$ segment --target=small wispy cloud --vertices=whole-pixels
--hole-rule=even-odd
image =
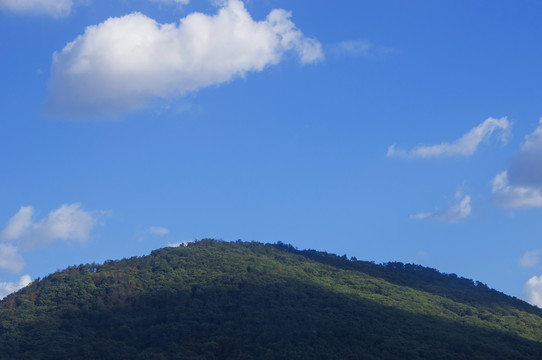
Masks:
[[[393,48],[374,45],[372,42],[365,40],[348,40],[340,42],[332,47],[332,52],[339,55],[352,56],[357,56],[367,58],[379,58],[383,56],[395,53],[395,51]]]
[[[144,230],[140,231],[138,231],[134,237],[134,238],[137,242],[141,242],[146,241],[149,237],[153,238],[157,236],[162,237],[168,234],[169,234],[169,230],[167,228],[159,226],[150,226],[150,227]]]
[[[428,253],[422,250],[419,250],[416,254],[416,255],[411,257],[409,260],[410,262],[414,263],[418,263],[427,259],[429,255]]]
[[[421,213],[411,216],[411,218],[416,219],[423,219],[434,220],[439,222],[448,223],[456,223],[461,220],[466,218],[470,215],[472,210],[471,203],[471,197],[468,195],[462,196],[461,192],[457,192],[455,196],[456,200],[458,200],[458,203],[452,205],[444,210],[438,210],[433,212]]]
[[[370,54],[370,50],[374,48],[374,46],[371,42],[363,40],[354,40],[352,41],[343,41],[337,44],[335,49],[339,52],[349,54],[366,56]]]
[[[169,233],[169,230],[166,228],[164,227],[152,226],[146,231],[154,235],[163,236]]]
[[[422,145],[408,151],[397,148],[395,144],[389,146],[387,153],[387,157],[418,158],[433,158],[459,156],[469,156],[474,154],[482,141],[488,139],[495,131],[499,131],[501,140],[505,145],[510,132],[511,124],[506,117],[498,118],[489,118],[479,125],[472,129],[460,138],[451,143],[443,143],[436,145],[426,146]]]
[[[185,5],[189,4],[190,0],[150,0],[151,2],[167,4]]]
[[[14,13],[25,14],[39,14],[53,17],[54,18],[59,18],[68,16],[71,12],[72,7],[75,3],[71,0],[0,0],[0,9],[6,10]]]
[[[27,274],[20,277],[19,281],[15,282],[0,282],[0,300],[12,293],[19,290],[24,287],[28,285],[32,282],[30,275]]]
[[[532,267],[538,264],[540,260],[540,255],[541,251],[539,250],[531,250],[533,251],[528,251],[524,253],[524,254],[519,260],[519,266],[527,268]]]

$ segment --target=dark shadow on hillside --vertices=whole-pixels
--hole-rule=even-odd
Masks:
[[[140,295],[126,293],[121,297],[112,296],[102,302],[67,306],[56,317],[43,313],[10,333],[2,332],[2,359],[207,359],[413,359],[542,359],[542,344],[509,334],[451,322],[432,316],[422,316],[384,306],[355,296],[335,293],[315,285],[269,274],[250,281],[240,281],[226,276],[221,283],[192,285],[178,290],[167,288]]]

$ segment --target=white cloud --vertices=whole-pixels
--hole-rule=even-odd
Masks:
[[[169,233],[169,231],[167,228],[161,227],[151,226],[148,230],[149,233],[160,236],[163,236]]]
[[[534,133],[526,135],[524,143],[520,145],[520,150],[523,151],[542,150],[542,118],[541,118],[537,127],[533,132]]]
[[[507,171],[503,171],[503,172],[495,176],[492,182],[492,189],[495,203],[499,206],[510,208],[521,208],[538,207],[542,206],[542,189],[537,187],[510,185]]]
[[[0,8],[17,13],[43,14],[57,18],[68,16],[70,14],[73,4],[73,0],[0,0]]]
[[[526,186],[542,188],[542,119],[540,119],[539,123],[534,132],[526,136],[524,141],[520,146],[519,152],[513,157],[508,165],[508,176],[511,184],[521,186]]]
[[[528,280],[524,286],[523,293],[523,298],[528,302],[539,307],[542,307],[542,276],[538,277],[534,276]]]
[[[32,282],[31,278],[28,274],[20,277],[20,280],[17,282],[0,282],[0,300],[12,293],[19,290],[24,287],[28,285]]]
[[[264,21],[253,21],[241,0],[230,0],[225,2],[216,15],[193,13],[180,20],[179,24],[160,24],[141,13],[134,13],[121,17],[111,18],[100,24],[87,27],[86,31],[53,55],[51,93],[46,103],[46,109],[56,115],[83,117],[106,115],[115,116],[145,107],[154,97],[169,98],[183,95],[208,86],[224,83],[239,77],[244,77],[248,72],[261,71],[268,66],[279,63],[287,52],[296,53],[302,64],[311,63],[323,58],[321,44],[315,39],[305,37],[290,19],[291,13],[281,9],[272,10]]]
[[[185,5],[189,4],[190,0],[151,0],[149,1],[154,2],[168,4],[172,4]]]
[[[23,206],[9,221],[7,225],[0,233],[0,269],[16,273],[20,272],[24,267],[24,260],[20,251],[31,251],[39,247],[46,245],[52,241],[57,240],[71,240],[84,241],[88,239],[91,231],[97,222],[97,218],[96,213],[82,210],[80,204],[74,203],[75,204],[64,205],[48,214],[48,216],[37,222],[33,221],[34,208],[30,206]]]
[[[410,258],[409,261],[409,262],[414,263],[418,263],[427,259],[429,255],[428,253],[422,250],[419,250],[416,254],[416,255]]]
[[[451,143],[442,143],[437,145],[427,146],[419,146],[409,151],[398,149],[393,144],[388,148],[387,157],[397,157],[412,158],[416,157],[423,158],[437,157],[466,156],[474,154],[482,141],[489,138],[495,131],[501,131],[501,141],[506,144],[507,139],[511,125],[505,116],[499,119],[491,118],[486,119],[483,123],[474,128],[457,140]]]
[[[30,206],[24,206],[20,208],[18,213],[11,218],[8,224],[4,230],[0,234],[0,239],[13,240],[18,239],[28,234],[32,226],[32,217],[35,210]]]
[[[88,239],[90,232],[96,223],[96,219],[94,213],[81,210],[81,204],[76,203],[72,204],[64,204],[59,208],[49,213],[47,217],[38,222],[33,222],[32,217],[35,210],[29,206],[23,206],[9,221],[7,226],[0,234],[0,239],[7,240],[23,240],[35,242],[44,242],[55,239],[70,240],[77,240],[82,241]]]
[[[540,259],[539,258],[540,252],[539,250],[535,250],[533,251],[529,251],[525,252],[521,259],[519,261],[519,265],[523,267],[532,267],[539,263]]]
[[[84,241],[88,239],[90,232],[96,223],[93,213],[81,210],[81,204],[75,203],[68,205],[64,204],[58,209],[50,213],[45,219],[34,225],[34,232],[41,237],[49,239],[76,240]]]
[[[366,40],[349,40],[340,42],[332,48],[335,53],[339,54],[355,56],[359,56],[369,58],[377,58],[394,53],[396,51],[392,48],[388,47],[376,46],[372,43]]]
[[[364,55],[368,55],[370,51],[374,46],[371,42],[362,40],[354,40],[350,41],[344,41],[339,43],[336,48],[337,51],[351,54]]]
[[[542,207],[542,119],[540,119],[538,126],[532,133],[527,135],[524,141],[520,146],[518,153],[511,159],[506,170],[495,176],[492,182],[492,188],[496,204],[503,207],[514,208]]]
[[[468,217],[471,213],[471,199],[469,195],[466,195],[461,199],[462,195],[459,191],[456,195],[456,199],[461,200],[456,204],[455,204],[444,210],[426,213],[422,213],[411,216],[412,218],[417,219],[424,219],[435,220],[440,222],[451,223],[455,223],[463,219]]]
[[[21,255],[17,246],[13,244],[8,244],[0,243],[0,269],[9,271],[13,273],[19,273],[24,267],[24,261]]]

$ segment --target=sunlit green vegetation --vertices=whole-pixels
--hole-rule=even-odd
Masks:
[[[237,243],[203,240],[184,246],[153,251],[149,256],[107,262],[102,265],[90,264],[74,266],[41,279],[0,302],[0,358],[5,359],[81,359],[85,358],[130,359],[542,359],[542,311],[519,300],[490,289],[483,284],[416,265],[397,263],[378,265],[312,250],[301,251],[284,244]]]

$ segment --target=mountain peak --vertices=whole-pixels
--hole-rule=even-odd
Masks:
[[[313,250],[298,250],[291,245],[250,242],[228,242],[206,239],[177,247],[159,249],[146,256],[106,262],[102,265],[88,264],[71,267],[38,280],[0,302],[0,348],[4,349],[1,358],[96,358],[173,359],[177,358],[212,359],[424,359],[485,359],[539,359],[542,354],[542,310],[493,290],[481,283],[417,265],[394,262],[379,265]]]

